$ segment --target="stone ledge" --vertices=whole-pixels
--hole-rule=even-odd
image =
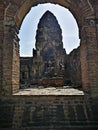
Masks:
[[[21,89],[18,93],[12,94],[15,95],[29,95],[27,96],[36,95],[84,95],[84,92],[80,90],[72,88],[61,88],[50,87],[46,88],[35,88]]]

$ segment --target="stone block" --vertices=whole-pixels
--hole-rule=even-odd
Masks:
[[[46,78],[42,79],[38,81],[38,85],[41,86],[50,87],[48,86],[56,87],[60,87],[64,86],[64,82],[63,78]]]

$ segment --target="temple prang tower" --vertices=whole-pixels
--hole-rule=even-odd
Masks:
[[[51,77],[57,76],[57,77],[61,76],[62,75],[61,71],[62,72],[65,60],[65,56],[66,52],[63,47],[62,36],[62,31],[55,16],[49,11],[48,12],[47,10],[41,18],[39,22],[37,31],[36,36],[36,42],[37,56],[42,61],[41,65],[42,71],[42,75],[48,77],[48,78]],[[59,72],[59,76],[58,74]],[[60,74],[61,72],[61,75]]]
[[[26,82],[27,85],[32,84],[36,84],[34,83],[41,85],[45,85],[47,84],[53,86],[51,85],[57,86],[57,84],[62,86],[63,85],[64,85],[64,79],[65,68],[66,52],[64,48],[63,49],[62,35],[62,31],[58,22],[56,18],[53,13],[49,12],[51,11],[46,11],[43,15],[39,21],[38,26],[36,33],[36,41],[35,45],[36,49],[33,49],[33,57],[31,58],[21,58],[21,81]],[[62,83],[60,84],[58,84],[58,81]],[[23,67],[23,65],[24,64],[27,66]],[[27,61],[30,60],[27,64],[26,60]],[[25,63],[22,62],[24,61]],[[32,65],[29,64],[31,63]],[[32,58],[32,62],[31,60]],[[25,79],[26,78],[28,79]],[[43,83],[44,81],[44,84]]]
[[[36,0],[0,0],[0,113],[0,130],[14,130],[12,129],[19,130],[25,130],[38,129],[42,130],[45,129],[49,130],[52,129],[56,130],[60,129],[75,130],[94,130],[98,129],[98,0]],[[81,39],[81,43],[79,49],[73,50],[67,58],[67,62],[65,63],[66,73],[66,77],[70,79],[75,82],[76,81],[81,81],[84,95],[69,95],[54,95],[48,95],[46,94],[42,95],[36,94],[38,95],[13,95],[20,91],[19,87],[20,83],[19,81],[20,77],[20,60],[21,62],[21,78],[21,82],[31,83],[31,84],[35,82],[34,77],[36,73],[36,69],[37,53],[35,49],[34,56],[30,57],[20,58],[19,53],[19,44],[18,33],[20,29],[24,19],[27,14],[31,9],[31,8],[44,3],[48,3],[57,4],[71,11],[76,20],[78,24],[79,30],[79,38]],[[35,80],[37,78],[37,74],[36,76]],[[81,76],[81,79],[78,78]],[[66,19],[65,22],[66,25]]]

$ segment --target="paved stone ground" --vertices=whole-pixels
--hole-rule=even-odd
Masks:
[[[62,88],[58,88],[52,87],[42,88],[44,87],[34,88],[22,89],[21,88],[19,92],[14,94],[15,95],[84,95],[83,91],[81,90],[76,89],[72,88],[70,88],[65,86]]]

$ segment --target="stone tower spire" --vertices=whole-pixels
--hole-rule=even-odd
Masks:
[[[64,62],[64,54],[66,53],[63,48],[62,35],[62,31],[58,22],[56,18],[50,11],[46,11],[42,17],[41,18],[39,22],[38,27],[36,34],[36,44],[35,44],[37,52],[37,57],[41,63],[40,69],[42,73],[42,75],[49,76],[50,74],[50,77],[58,74],[57,73],[61,74],[59,73],[63,72],[61,70],[63,66]]]
[[[50,11],[46,11],[42,17],[41,18],[39,22],[36,36],[36,48],[40,48],[37,46],[41,46],[41,44],[44,48],[44,46],[48,46],[49,44],[47,43],[49,43],[53,46],[51,47],[56,46],[54,47],[58,46],[63,47],[62,38],[62,31],[59,24],[58,23],[57,19],[56,18]]]

